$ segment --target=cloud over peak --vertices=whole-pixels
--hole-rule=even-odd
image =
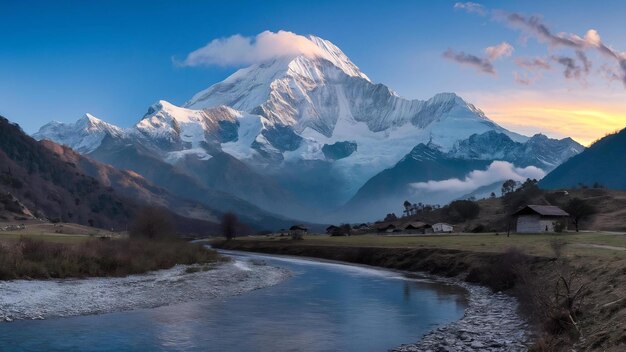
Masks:
[[[265,31],[253,37],[248,37],[238,34],[224,38],[215,39],[204,46],[191,52],[180,64],[184,66],[208,66],[212,65],[227,66],[247,65],[269,61],[281,57],[295,57],[301,55],[312,57],[325,55],[322,49],[306,37],[292,32],[281,30],[277,32]]]
[[[414,183],[409,185],[416,190],[421,190],[433,192],[469,192],[484,186],[488,186],[497,182],[502,182],[509,179],[522,182],[529,178],[532,179],[540,179],[545,176],[545,172],[537,167],[531,166],[523,168],[519,168],[508,162],[502,161],[495,161],[490,164],[486,170],[475,170],[466,175],[463,179],[455,178],[439,181],[433,181]]]

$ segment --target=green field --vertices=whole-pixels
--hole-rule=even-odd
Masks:
[[[112,233],[108,231],[80,225],[74,224],[64,224],[61,226],[48,223],[31,223],[26,225],[26,229],[7,231],[0,231],[0,241],[12,241],[17,240],[21,237],[48,241],[58,243],[80,243],[92,238],[101,236],[114,237],[119,237],[121,234]]]
[[[296,243],[306,245],[353,246],[403,248],[440,248],[464,250],[483,252],[502,252],[514,246],[529,254],[543,256],[552,254],[551,242],[557,240],[565,243],[564,255],[614,256],[621,258],[626,258],[626,235],[613,233],[583,232],[579,233],[547,234],[512,234],[508,236],[504,234],[458,234],[410,236],[392,235],[387,236],[375,235],[368,235],[341,237],[334,237],[319,235],[306,235],[304,240]],[[277,236],[264,237],[258,236],[237,239],[243,241],[249,240],[262,241],[290,241]]]
[[[74,243],[81,243],[93,237],[86,235],[75,235],[52,233],[36,233],[14,232],[0,232],[0,241],[12,241],[17,240],[21,237],[31,238],[32,239],[49,241],[50,242],[71,244]]]

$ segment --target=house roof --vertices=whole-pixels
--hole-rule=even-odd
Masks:
[[[290,230],[300,230],[307,231],[308,229],[302,225],[295,225],[290,227]]]
[[[447,223],[439,222],[441,223],[437,223],[433,224],[433,226],[438,225],[443,225],[453,227],[453,225]]]
[[[334,225],[331,225],[326,228],[327,231],[335,229],[339,229],[339,227]]]
[[[514,215],[520,215],[532,213],[538,214],[542,216],[567,217],[570,215],[560,208],[556,206],[544,205],[527,205],[516,212]]]
[[[404,225],[404,229],[416,229],[429,228],[432,226],[426,223],[422,222],[417,221],[419,222],[410,222]]]
[[[397,227],[393,224],[382,224],[377,227],[378,230],[383,230],[394,229]]]

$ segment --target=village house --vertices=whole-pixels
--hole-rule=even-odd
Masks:
[[[423,222],[410,222],[406,224],[405,224],[403,228],[404,232],[408,234],[421,234],[432,233],[432,226]]]
[[[454,230],[454,226],[446,223],[436,223],[432,225],[432,229],[434,233],[452,233]]]
[[[370,227],[369,225],[365,223],[360,223],[362,224],[354,225],[353,228],[354,230],[365,231],[370,229]]]
[[[565,229],[567,224],[567,219],[570,215],[560,208],[555,206],[541,205],[527,205],[512,215],[516,218],[516,232],[521,233],[532,233],[555,232],[559,223],[563,223],[563,229]]]
[[[308,228],[307,228],[302,225],[295,225],[290,227],[289,232],[290,236],[294,239],[302,239],[304,235],[306,235],[308,231]]]
[[[334,225],[331,225],[326,228],[326,232],[328,235],[332,235],[333,234],[340,229],[339,227]]]
[[[391,233],[395,231],[396,231],[396,226],[392,224],[381,224],[377,227],[377,231],[380,233]]]

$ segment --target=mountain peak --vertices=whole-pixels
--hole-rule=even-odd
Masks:
[[[441,92],[443,93],[438,93],[429,99],[430,102],[449,102],[449,101],[466,103],[462,98],[455,93],[453,92]]]
[[[85,113],[81,118],[76,121],[76,126],[93,127],[98,126],[104,124],[108,124],[100,119],[89,113]]]
[[[316,46],[320,48],[323,54],[322,57],[331,62],[335,66],[339,68],[348,75],[354,77],[359,77],[371,82],[368,76],[363,73],[347,56],[343,51],[331,42],[322,38],[312,35],[307,38],[312,41]]]
[[[96,149],[107,135],[117,136],[121,136],[125,134],[124,130],[118,127],[105,122],[90,114],[87,113],[73,123],[52,122],[42,126],[38,132],[32,135],[34,139],[41,140],[50,140],[68,146],[77,151],[84,154],[90,153]]]

